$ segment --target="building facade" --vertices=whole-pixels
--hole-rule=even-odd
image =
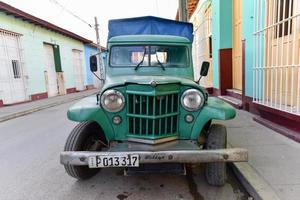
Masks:
[[[195,73],[197,75],[202,62],[205,60],[211,62],[211,70],[209,76],[200,83],[209,90],[211,93],[231,103],[237,107],[251,112],[257,114],[254,120],[264,124],[300,142],[300,50],[299,44],[300,40],[300,2],[295,0],[199,0],[197,4],[190,14],[190,22],[194,24],[194,39],[193,50]]]
[[[6,105],[60,95],[72,92],[85,90],[87,83],[87,75],[85,59],[85,44],[92,42],[84,38],[71,32],[61,28],[8,5],[0,1],[0,93],[0,97],[2,104]]]

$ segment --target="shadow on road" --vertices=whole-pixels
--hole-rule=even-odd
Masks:
[[[214,187],[207,184],[205,180],[204,171],[204,166],[202,165],[187,166],[187,175],[154,175],[156,174],[133,176],[123,176],[123,169],[102,169],[98,175],[89,180],[83,181],[74,181],[69,192],[73,192],[72,196],[76,196],[80,199],[88,198],[91,199],[107,199],[128,200],[132,199],[136,200],[141,199],[171,199],[193,199],[197,200],[210,199],[215,199],[246,200],[249,196],[244,189],[236,179],[230,168],[228,171],[228,176],[227,183],[222,187]],[[72,181],[73,179],[68,180]]]

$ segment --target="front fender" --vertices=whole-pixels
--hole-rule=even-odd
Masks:
[[[96,121],[101,127],[102,128],[107,139],[110,140],[114,138],[114,132],[110,122],[106,115],[102,109],[97,103],[96,97],[94,96],[90,96],[92,97],[87,97],[81,100],[69,108],[68,112],[67,113],[68,119],[78,122],[91,121]]]
[[[206,123],[213,119],[216,120],[227,120],[232,119],[235,117],[236,113],[235,109],[232,106],[216,97],[209,97],[207,103],[203,108],[197,117],[194,125],[192,129],[191,138],[192,139],[197,139],[202,130]]]

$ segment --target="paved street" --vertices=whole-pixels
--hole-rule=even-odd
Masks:
[[[134,176],[124,177],[121,169],[104,169],[95,177],[87,181],[77,181],[69,177],[65,172],[63,167],[59,163],[59,153],[63,148],[66,139],[70,131],[76,124],[67,120],[66,115],[67,108],[74,103],[68,103],[40,111],[21,117],[0,123],[0,139],[1,143],[0,148],[0,199],[6,200],[31,199],[99,199],[103,200],[115,199],[119,200],[128,199],[215,199],[249,199],[243,190],[232,174],[229,175],[227,184],[223,187],[211,187],[207,185],[203,176],[203,167],[195,166],[188,168],[188,176],[160,175]]]

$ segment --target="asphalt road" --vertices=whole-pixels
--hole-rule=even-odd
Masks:
[[[98,175],[87,181],[78,181],[68,176],[65,172],[63,167],[59,162],[59,153],[63,149],[65,141],[69,133],[76,123],[67,120],[66,115],[67,108],[73,103],[69,103],[37,112],[25,116],[0,123],[0,200],[8,200],[63,199],[65,200],[70,199],[74,200],[81,199],[87,200],[91,199],[111,200],[109,199],[124,200],[153,199],[157,200],[162,199],[219,199],[217,200],[226,199],[230,200],[237,199],[248,199],[248,195],[230,172],[227,184],[223,187],[212,187],[206,184],[203,173],[203,167],[199,166],[192,166],[187,168],[188,176],[172,175],[155,175],[133,176],[123,176],[123,171],[120,169],[103,169]]]

